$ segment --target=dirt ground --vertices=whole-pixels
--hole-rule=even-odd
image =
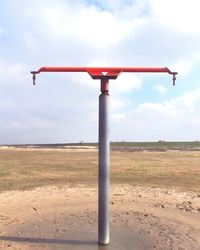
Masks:
[[[75,232],[94,232],[97,228],[97,189],[80,185],[76,187],[70,186],[55,187],[55,186],[41,187],[26,191],[9,191],[0,193],[0,249],[101,249],[103,248],[96,248],[97,238],[96,234],[90,234],[90,239],[81,235],[79,242]],[[129,233],[123,246],[117,249],[135,249],[134,243],[127,248],[125,246],[133,235],[141,236],[141,241],[150,243],[136,249],[163,249],[195,250],[200,249],[200,193],[186,192],[179,192],[172,189],[155,188],[127,185],[112,185],[110,195],[110,223],[111,231],[119,233],[113,237],[117,238],[123,235],[123,230],[127,230]],[[111,243],[113,241],[111,233]],[[103,249],[112,249],[108,247]],[[66,239],[67,234],[68,242]]]

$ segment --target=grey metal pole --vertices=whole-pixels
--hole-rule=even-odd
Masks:
[[[110,131],[109,132],[110,104],[110,97],[108,93],[109,79],[105,78],[101,78],[101,94],[99,97],[99,172],[99,186],[98,209],[98,241],[100,245],[104,245],[109,243],[109,188],[110,156],[110,141],[109,137]]]

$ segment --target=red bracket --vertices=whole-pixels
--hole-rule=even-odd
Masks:
[[[103,71],[99,69],[89,69],[87,70],[88,74],[93,78],[91,79],[100,79],[105,78],[112,79],[116,79],[118,76],[122,71],[120,70],[116,71],[118,70],[110,70],[105,72],[101,72]]]

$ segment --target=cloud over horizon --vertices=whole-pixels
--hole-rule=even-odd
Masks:
[[[97,141],[99,81],[92,80],[89,75],[80,73],[73,74],[40,74],[37,78],[37,86],[32,86],[30,71],[44,65],[67,66],[167,66],[179,72],[176,88],[172,87],[171,76],[167,75],[131,74],[123,74],[115,81],[110,81],[111,107],[111,140],[121,140],[140,141],[165,139],[166,140],[199,140],[200,112],[200,101],[198,71],[200,63],[200,17],[198,11],[200,4],[197,0],[176,0],[172,1],[144,0],[121,0],[113,1],[107,0],[51,1],[32,1],[18,0],[11,3],[4,0],[0,2],[1,15],[0,20],[0,101],[0,144],[32,143],[74,142],[81,141]]]

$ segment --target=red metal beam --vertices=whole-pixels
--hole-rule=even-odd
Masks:
[[[30,71],[33,75],[33,80],[35,83],[35,75],[40,73],[43,72],[86,72],[94,79],[100,79],[105,78],[112,79],[116,79],[120,73],[125,72],[146,73],[167,73],[173,75],[173,84],[175,84],[176,76],[177,72],[173,72],[171,71],[166,67],[58,67],[47,66],[39,68],[37,71]]]
[[[41,67],[38,71],[34,71],[30,72],[33,73],[37,74],[41,72],[111,72],[109,73],[116,72],[135,72],[152,73],[156,72],[173,74],[178,72],[172,72],[166,67],[60,67],[44,66],[46,67]]]

